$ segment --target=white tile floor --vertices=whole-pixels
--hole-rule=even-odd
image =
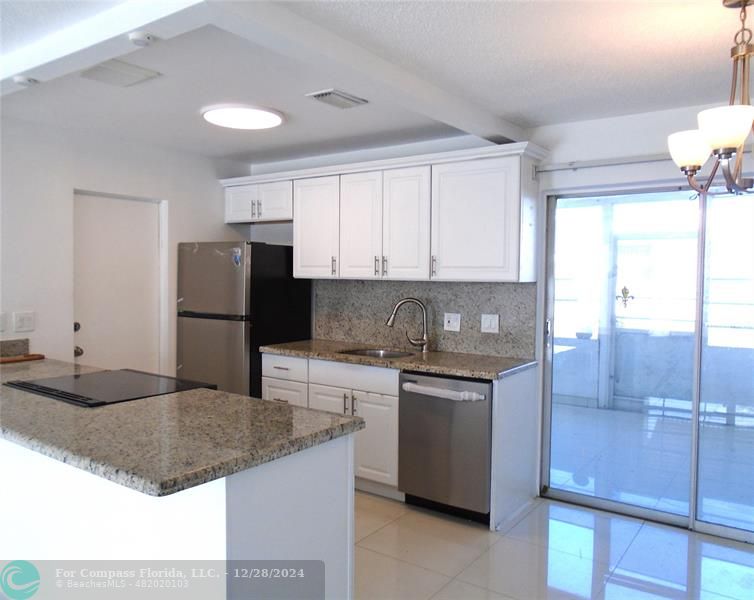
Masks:
[[[521,600],[593,598],[603,600],[633,599],[640,600],[661,599],[754,600],[754,546],[543,499],[506,532],[492,533],[483,526],[363,493],[356,494],[356,600],[438,600],[513,599]]]

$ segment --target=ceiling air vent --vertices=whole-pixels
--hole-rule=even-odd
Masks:
[[[346,109],[361,105],[368,103],[367,100],[333,88],[305,94],[308,97],[340,109]]]
[[[152,70],[141,67],[116,59],[111,59],[82,72],[82,77],[110,85],[121,87],[129,87],[160,76],[160,73]]]

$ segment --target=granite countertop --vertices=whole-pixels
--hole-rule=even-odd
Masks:
[[[521,370],[536,366],[537,362],[531,359],[521,359],[473,354],[431,351],[424,354],[419,352],[406,357],[390,359],[342,354],[346,350],[365,348],[378,348],[378,346],[360,343],[350,343],[327,340],[308,340],[260,347],[261,352],[272,354],[329,360],[355,364],[392,368],[403,370],[490,380],[496,380],[513,374]]]
[[[205,389],[192,390],[94,408],[84,408],[0,385],[0,437],[120,484],[154,496],[164,496],[280,458],[364,428],[363,419],[256,399],[234,394]],[[18,379],[31,379],[91,372],[101,370],[49,359],[39,361],[4,365],[0,373],[0,382]]]

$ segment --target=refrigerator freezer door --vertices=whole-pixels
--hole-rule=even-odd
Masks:
[[[250,282],[250,244],[241,242],[183,243],[178,244],[178,279],[177,283],[178,311],[208,314],[241,316],[250,314],[249,298]]]
[[[183,317],[177,318],[177,377],[216,384],[219,390],[241,394],[249,396],[249,365],[251,324],[247,321],[240,321]]]

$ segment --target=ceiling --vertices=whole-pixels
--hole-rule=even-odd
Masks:
[[[125,0],[77,0],[57,1],[37,0],[0,0],[0,52],[6,54],[66,27],[102,12]]]
[[[721,0],[556,0],[465,2],[431,2],[319,1],[287,2],[286,8],[372,50],[379,55],[433,81],[441,87],[464,96],[504,118],[525,127],[652,111],[691,105],[727,101],[731,39],[738,26],[738,11],[721,8]]]
[[[99,45],[134,64],[159,71],[164,76],[129,88],[117,88],[80,78],[80,63],[61,58],[61,76],[42,78],[43,84],[2,96],[2,114],[31,121],[88,129],[212,156],[267,161],[446,137],[468,132],[491,139],[485,132],[505,123],[522,128],[726,101],[729,78],[729,47],[738,23],[738,11],[722,9],[720,0],[659,0],[401,1],[315,1],[229,3],[214,1],[195,9],[190,20],[173,20],[188,31],[134,52],[121,35],[117,53],[106,42]],[[1,54],[25,48],[53,32],[99,14],[119,3],[125,6],[155,0],[39,1],[0,0]],[[286,114],[286,125],[275,130],[252,132],[225,130],[208,125],[199,116],[201,107],[219,102],[240,102],[276,108]],[[368,105],[343,111],[304,98],[305,93],[333,86],[371,99]],[[82,60],[94,54],[81,51]]]
[[[164,76],[130,87],[116,87],[83,78],[77,72],[2,98],[3,115],[20,119],[99,131],[214,157],[267,161],[323,153],[403,143],[459,135],[457,130],[422,116],[382,102],[342,110],[308,99],[304,94],[336,85],[346,91],[353,91],[344,77],[291,60],[212,26],[208,26],[130,53],[120,58],[130,63],[160,72]],[[220,128],[206,123],[201,117],[201,108],[218,103],[244,103],[277,109],[285,115],[286,123],[279,128],[261,131],[243,131]]]

